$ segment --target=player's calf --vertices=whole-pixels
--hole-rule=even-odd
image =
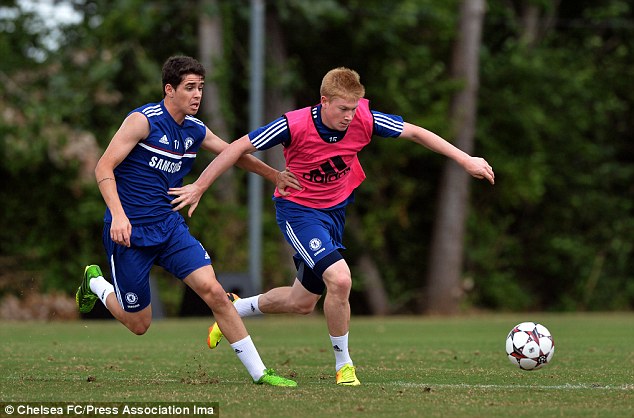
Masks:
[[[208,332],[207,344],[210,349],[215,349],[222,339],[223,335],[216,321],[209,329]],[[240,299],[240,297],[233,293],[226,293],[226,295],[231,302],[235,304],[236,301]]]

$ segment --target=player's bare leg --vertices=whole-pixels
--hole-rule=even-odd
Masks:
[[[91,312],[98,298],[102,302],[115,318],[135,334],[140,335],[144,334],[148,329],[151,323],[152,316],[151,305],[138,312],[127,312],[122,308],[117,299],[112,284],[106,281],[100,268],[98,265],[88,265],[85,268],[82,282],[76,293],[76,302],[80,312],[85,313]]]
[[[324,271],[323,277],[327,290],[324,302],[324,312],[326,319],[329,332],[331,336],[341,336],[347,334],[349,329],[350,315],[350,308],[349,299],[352,283],[350,270],[346,262],[342,259],[333,264]]]
[[[237,312],[240,317],[246,317],[267,314],[285,313],[308,314],[312,312],[321,296],[307,291],[296,278],[293,286],[288,286],[275,288],[263,294],[251,297],[241,299],[236,297],[236,295],[228,293],[228,299],[231,300]],[[218,323],[214,323],[208,330],[207,339],[207,345],[212,349],[218,346],[223,337],[223,334],[218,325]]]
[[[333,264],[324,271],[323,278],[327,288],[326,295],[324,302],[324,311],[336,362],[336,384],[346,386],[352,386],[361,385],[356,376],[355,368],[349,354],[348,345],[348,336],[350,320],[350,308],[349,299],[352,283],[350,270],[346,262],[342,259]]]
[[[212,310],[215,318],[228,341],[231,343],[244,339],[248,334],[244,325],[228,298],[226,293],[215,277],[215,274],[211,266],[206,266],[195,271],[182,281],[186,284],[191,287],[206,303]]]
[[[274,371],[265,367],[240,317],[227,297],[226,293],[216,278],[213,268],[209,265],[196,270],[183,280],[185,284],[191,287],[207,304],[212,309],[218,325],[230,343],[232,348],[251,376],[256,384],[266,384],[274,386],[297,386],[295,381],[276,375]]]
[[[123,309],[119,303],[114,293],[110,293],[106,298],[106,301],[105,305],[112,315],[132,332],[137,335],[141,335],[145,334],[151,325],[152,313],[151,304],[140,311],[136,312],[128,312]]]
[[[308,314],[312,313],[321,296],[308,291],[296,277],[293,286],[280,287],[272,289],[258,297],[258,307],[261,313],[268,314],[283,313]]]

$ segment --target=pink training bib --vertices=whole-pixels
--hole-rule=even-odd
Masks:
[[[309,207],[318,209],[332,207],[344,201],[363,181],[366,177],[356,154],[371,141],[374,123],[367,99],[360,99],[355,115],[343,138],[337,142],[330,143],[321,138],[315,126],[311,113],[311,106],[286,113],[291,139],[290,145],[284,149],[286,165],[298,178],[303,187],[301,191],[291,190],[291,196],[282,197],[276,189],[275,196]]]

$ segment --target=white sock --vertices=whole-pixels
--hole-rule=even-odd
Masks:
[[[240,317],[247,317],[251,316],[262,315],[262,313],[259,309],[259,305],[258,300],[261,295],[257,295],[252,297],[242,298],[236,301],[234,305]]]
[[[112,284],[105,280],[101,275],[90,280],[90,287],[91,291],[97,295],[104,305],[107,307],[106,303],[106,299],[109,294],[114,292],[114,288]]]
[[[241,340],[230,345],[240,360],[247,369],[253,380],[257,381],[264,375],[264,371],[266,368],[261,359],[258,352],[249,335]]]
[[[353,365],[353,363],[350,357],[348,347],[348,333],[344,334],[346,335],[336,337],[330,336],[332,344],[336,362],[336,371],[339,371],[344,365],[348,364]]]

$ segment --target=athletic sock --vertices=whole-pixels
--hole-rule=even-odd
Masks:
[[[111,283],[105,280],[101,275],[90,280],[90,287],[91,291],[97,295],[103,304],[107,307],[106,303],[106,299],[109,294],[114,292],[114,288]]]
[[[258,381],[263,374],[266,368],[261,359],[258,352],[249,335],[247,337],[230,345],[240,360],[246,368],[254,381]]]
[[[336,362],[336,371],[340,371],[338,370],[345,365],[347,364],[354,365],[350,357],[348,347],[348,333],[344,334],[346,335],[336,337],[330,336],[332,344]]]
[[[262,315],[262,313],[259,309],[258,299],[262,295],[258,295],[252,297],[242,298],[234,302],[234,306],[238,313],[240,317],[247,317],[251,316]]]

